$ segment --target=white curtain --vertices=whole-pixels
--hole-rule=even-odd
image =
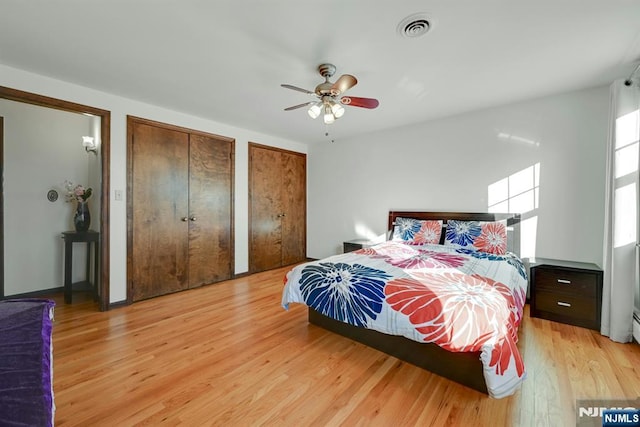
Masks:
[[[632,340],[634,301],[638,286],[636,274],[637,259],[636,246],[638,239],[638,180],[640,120],[640,90],[636,82],[630,86],[624,85],[623,80],[617,80],[610,87],[610,108],[609,131],[606,156],[605,223],[603,258],[604,282],[603,293],[601,333],[618,342],[628,342]]]

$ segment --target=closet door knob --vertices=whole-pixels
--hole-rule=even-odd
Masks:
[[[181,221],[185,222],[188,221],[188,217],[183,217],[182,216]]]
[[[193,216],[189,218],[191,221],[196,221],[196,217],[194,216]]]

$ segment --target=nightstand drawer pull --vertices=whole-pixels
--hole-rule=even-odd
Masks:
[[[571,307],[571,304],[569,303],[564,302],[560,301],[559,302],[558,300],[557,305],[565,307]]]
[[[566,284],[571,284],[571,281],[570,280],[562,279],[557,279],[558,284],[559,283]]]

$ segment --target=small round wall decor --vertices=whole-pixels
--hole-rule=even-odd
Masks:
[[[58,198],[58,193],[57,191],[52,189],[53,190],[49,190],[47,194],[47,199],[51,202],[55,202]]]

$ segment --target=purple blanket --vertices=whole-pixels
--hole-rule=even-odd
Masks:
[[[55,304],[52,300],[36,299],[16,299],[0,301],[0,425],[17,426],[53,426],[54,407],[52,384],[52,362],[51,345],[53,308]]]

